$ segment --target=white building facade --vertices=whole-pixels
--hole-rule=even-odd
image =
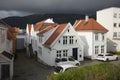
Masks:
[[[55,61],[56,58],[67,58],[73,56],[76,60],[81,61],[83,61],[83,56],[84,58],[83,54],[84,46],[83,46],[84,44],[79,37],[70,23],[66,24],[62,24],[58,25],[54,28],[53,28],[46,32],[41,34],[42,33],[38,34],[39,41],[38,42],[38,51],[37,49],[38,54],[38,58],[39,58],[44,62],[51,66],[55,66],[56,62]]]
[[[120,51],[120,8],[114,7],[110,7],[112,8],[108,8],[101,10],[97,11],[97,22],[98,22],[102,25],[110,31],[107,33],[107,50],[108,52],[113,51]]]
[[[76,20],[75,25],[74,23],[74,27],[76,31],[79,36],[84,42],[85,43],[84,50],[84,57],[86,57],[92,59],[96,59],[96,56],[99,54],[105,54],[106,52],[106,45],[107,47],[106,40],[106,34],[107,30],[93,19],[89,19],[87,15],[85,20]]]
[[[56,64],[55,59],[58,58],[67,58],[73,56],[76,60],[81,61],[83,61],[84,44],[70,23],[66,24],[60,24],[60,25],[53,22],[52,19],[48,19],[44,21],[44,25],[43,23],[41,27],[41,25],[42,21],[36,24],[40,26],[35,27],[37,26],[35,25],[31,25],[31,29],[27,28],[26,29],[29,34],[27,34],[26,38],[27,42],[28,44],[28,42],[32,44],[33,53],[37,55],[38,61],[41,61],[48,65],[53,66],[57,65]],[[39,30],[36,30],[37,29]]]
[[[11,52],[12,52],[12,41],[8,40],[7,37],[8,36],[7,33],[7,26],[0,22],[0,80],[12,80],[13,76],[13,56]]]

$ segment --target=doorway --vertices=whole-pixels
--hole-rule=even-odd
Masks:
[[[76,61],[78,58],[78,48],[73,48],[72,51],[73,56]]]

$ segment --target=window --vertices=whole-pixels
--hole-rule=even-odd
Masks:
[[[101,53],[104,53],[104,46],[101,46]]]
[[[69,36],[69,43],[72,44],[73,44],[73,36]]]
[[[67,57],[68,50],[63,50],[63,56],[66,57]]]
[[[114,38],[117,37],[117,32],[114,32],[113,35]]]
[[[63,36],[63,44],[67,44],[67,36]]]
[[[120,28],[120,24],[119,22],[119,26]]]
[[[69,33],[69,28],[68,31]]]
[[[98,33],[96,33],[95,35],[95,39],[97,42],[98,38]]]
[[[117,23],[113,23],[113,26],[116,27],[117,27]]]
[[[61,57],[61,51],[60,50],[56,51],[57,55],[55,56],[60,57]]]
[[[102,35],[102,41],[104,41],[104,32]]]
[[[60,39],[58,42],[60,43]]]
[[[117,18],[117,13],[114,13],[114,18]]]
[[[99,46],[95,46],[95,54],[98,54],[99,52]]]
[[[120,33],[119,31],[118,36],[120,39]]]

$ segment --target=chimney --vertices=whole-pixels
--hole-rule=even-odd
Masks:
[[[85,17],[85,22],[88,22],[89,20],[89,16],[87,14]]]

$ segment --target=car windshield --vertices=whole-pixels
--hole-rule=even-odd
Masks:
[[[59,66],[58,66],[56,67],[55,68],[55,72],[57,73],[61,72],[62,69],[63,71],[63,68]]]
[[[62,62],[67,61],[67,58],[62,58],[61,60]]]
[[[68,58],[70,62],[71,61],[76,61],[72,58]]]
[[[100,56],[104,56],[101,54],[97,55]]]

